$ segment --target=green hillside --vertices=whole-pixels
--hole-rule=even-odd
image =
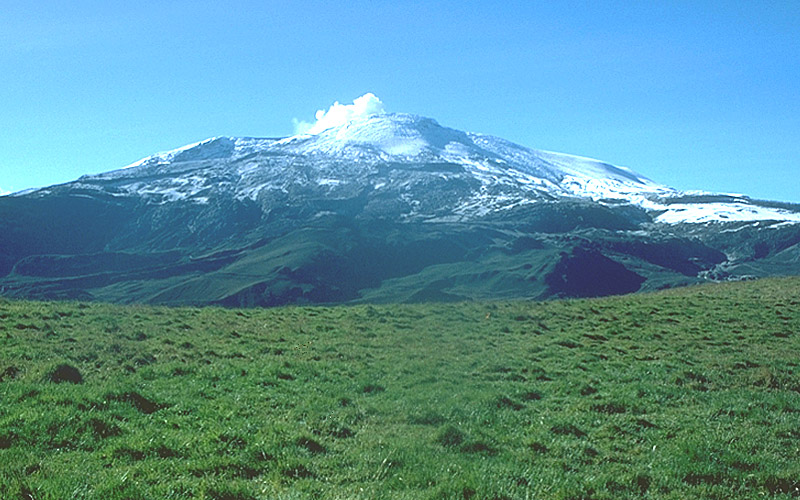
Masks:
[[[279,499],[324,498],[451,499],[797,498],[800,491],[800,278],[789,278],[693,287],[633,296],[540,303],[510,302],[256,309],[178,308],[0,300],[0,499]]]

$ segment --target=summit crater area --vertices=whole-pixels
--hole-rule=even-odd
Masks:
[[[318,114],[316,124],[299,123],[295,135],[282,138],[217,137],[143,159],[127,167],[63,184],[0,197],[0,295],[16,297],[191,305],[264,306],[319,303],[449,301],[481,299],[583,297],[636,292],[703,282],[800,273],[800,206],[712,192],[684,192],[659,184],[632,170],[592,159],[531,149],[493,136],[450,129],[429,118],[401,113],[386,113],[377,97],[367,93],[350,105],[337,105]]]

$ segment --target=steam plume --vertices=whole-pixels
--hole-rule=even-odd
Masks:
[[[293,121],[296,134],[317,134],[327,129],[342,125],[356,118],[364,117],[375,114],[380,114],[385,112],[383,104],[379,98],[370,92],[355,99],[352,104],[341,104],[337,101],[327,110],[318,110],[315,115],[316,121],[311,123],[294,119]]]

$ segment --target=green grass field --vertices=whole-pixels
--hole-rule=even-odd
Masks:
[[[685,288],[651,294],[598,299],[539,303],[521,302],[290,308],[241,310],[0,301],[0,499],[284,499],[317,498],[457,499],[796,498],[800,493],[800,281],[792,278]]]

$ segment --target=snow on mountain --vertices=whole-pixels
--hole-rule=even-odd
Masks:
[[[663,210],[664,212],[656,217],[655,221],[668,224],[685,223],[736,222],[771,221],[779,221],[795,223],[800,223],[800,213],[762,206],[753,203],[748,200],[744,199],[739,202],[679,203],[670,204],[666,206],[654,202],[644,202],[643,206],[658,211]]]
[[[208,139],[187,145],[170,151],[158,153],[140,160],[122,168],[121,170],[125,170],[138,167],[184,161],[196,161],[204,159],[211,159],[224,157],[231,152],[231,144],[232,138],[217,137],[213,137]]]
[[[185,200],[205,204],[214,193],[228,192],[237,198],[255,200],[267,192],[299,194],[298,189],[312,190],[314,195],[341,196],[368,188],[389,192],[413,206],[422,204],[428,193],[418,192],[421,185],[453,191],[453,198],[445,208],[458,218],[468,218],[548,199],[571,198],[587,199],[606,204],[629,203],[652,212],[655,221],[667,224],[770,220],[800,222],[799,213],[761,206],[742,196],[718,201],[711,195],[704,199],[682,202],[686,194],[655,182],[634,171],[588,158],[531,149],[496,137],[444,127],[432,119],[410,114],[385,112],[382,101],[368,93],[348,105],[336,103],[328,110],[317,111],[315,123],[297,122],[298,134],[280,139],[215,137],[143,159],[122,169],[95,176],[86,176],[77,181],[88,188],[98,181],[114,181],[115,192],[143,196],[157,204]],[[402,175],[387,166],[404,169]]]

